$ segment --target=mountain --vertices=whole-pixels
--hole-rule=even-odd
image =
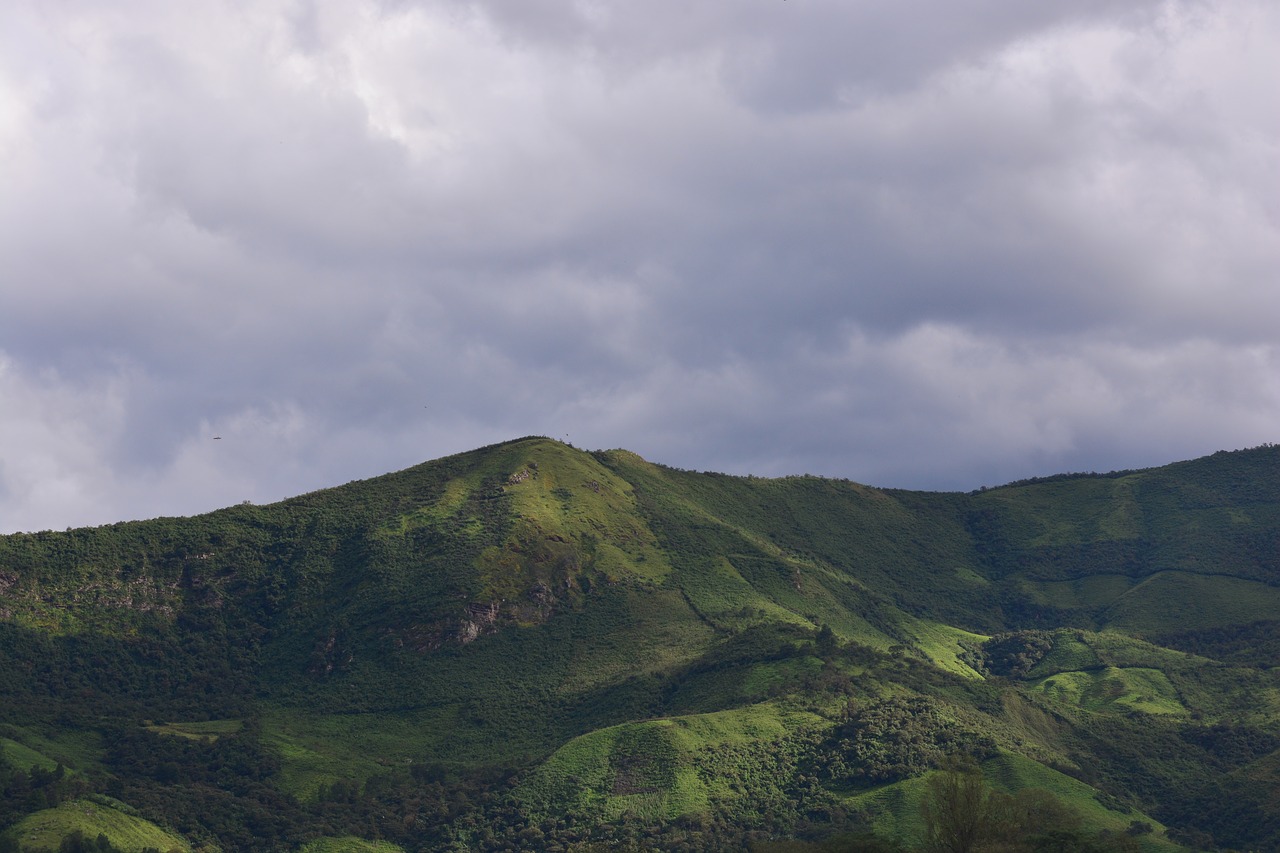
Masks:
[[[673,470],[624,451],[585,452],[546,438],[525,438],[265,506],[239,505],[206,515],[0,537],[0,850],[78,848],[251,850],[660,849],[918,849],[940,830],[946,798],[963,789],[988,805],[1007,849],[1273,849],[1280,846],[1280,616],[1280,447],[1265,446],[1147,470],[1048,477],[968,494],[897,491],[808,476],[767,479]]]

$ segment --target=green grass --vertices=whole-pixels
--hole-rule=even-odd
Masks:
[[[1104,829],[1113,832],[1122,832],[1135,820],[1146,821],[1158,830],[1156,835],[1147,837],[1148,849],[1174,851],[1185,849],[1160,837],[1164,827],[1161,823],[1140,812],[1132,811],[1123,812],[1110,809],[1100,801],[1096,790],[1087,784],[1017,754],[1006,752],[986,762],[982,768],[985,777],[994,785],[1008,792],[1029,788],[1040,788],[1048,791],[1078,812],[1085,828],[1095,831]]]
[[[190,851],[191,847],[185,839],[164,830],[150,822],[99,802],[82,799],[65,802],[56,808],[39,811],[24,818],[6,832],[9,837],[21,844],[23,849],[39,853],[43,851],[57,851],[63,838],[78,829],[90,840],[101,834],[106,835],[113,845],[130,853],[152,847],[164,851]]]
[[[966,583],[981,587],[990,587],[991,581],[968,566],[957,566],[954,570],[955,576]]]
[[[752,759],[739,758],[745,765],[721,766],[726,757],[747,750],[778,743],[798,730],[822,724],[821,719],[809,713],[785,710],[771,702],[745,708],[625,724],[589,733],[566,743],[524,780],[515,793],[535,815],[551,815],[579,808],[612,819],[628,812],[650,819],[670,820],[683,815],[707,812],[714,801],[723,805],[743,796],[735,780]]]
[[[1179,697],[1178,692],[1165,674],[1158,669],[1105,667],[1107,668],[1086,672],[1060,672],[1035,682],[1030,686],[1056,701],[1092,710],[1112,709],[1137,711],[1149,714],[1182,715],[1188,712]]]
[[[627,578],[658,582],[670,573],[670,566],[653,533],[638,512],[631,485],[586,454],[553,440],[527,439],[496,447],[447,482],[434,500],[397,516],[379,527],[382,537],[404,536],[421,527],[448,526],[464,535],[478,538],[484,535],[484,521],[471,513],[474,498],[493,482],[509,506],[512,521],[504,539],[484,550],[475,562],[484,595],[490,598],[519,597],[530,584],[542,581],[562,563],[570,561],[570,575],[588,566],[612,580]]]
[[[302,846],[296,853],[403,853],[403,848],[390,842],[382,841],[371,841],[350,836],[342,837],[316,839]]]
[[[39,756],[38,760],[30,762],[50,769],[60,763],[68,769],[83,772],[102,770],[101,760],[103,752],[101,741],[97,733],[72,729],[65,730],[50,738],[47,733],[24,727],[5,725],[0,730],[5,736],[0,738],[5,743],[5,753],[20,769],[28,769],[30,764],[24,763],[26,757]]]
[[[1126,576],[1113,574],[1098,574],[1067,581],[1028,581],[1023,585],[1031,598],[1038,603],[1064,609],[1094,609],[1109,606],[1132,588],[1136,581]]]
[[[823,664],[820,658],[808,656],[777,661],[772,661],[750,666],[741,682],[739,691],[734,698],[739,701],[759,698],[769,695],[771,691],[782,690],[806,677],[818,674],[822,669]]]
[[[513,511],[522,519],[531,520],[544,535],[579,541],[589,540],[608,544],[604,554],[597,553],[597,567],[611,577],[631,576],[657,582],[670,573],[670,565],[658,544],[656,536],[641,516],[631,484],[602,465],[592,457],[557,442],[539,441],[528,445],[522,465],[512,474],[527,472],[532,475],[505,488],[511,497]]]
[[[1099,801],[1096,790],[1088,785],[1017,754],[1006,752],[984,763],[981,768],[987,783],[1010,794],[1026,788],[1040,788],[1048,791],[1079,814],[1084,828],[1090,831],[1105,830],[1122,833],[1134,819],[1146,820],[1159,830],[1156,836],[1149,836],[1147,849],[1155,851],[1174,851],[1184,849],[1161,838],[1162,824],[1138,812],[1120,812],[1109,809]],[[923,844],[925,830],[921,808],[926,793],[928,774],[847,795],[843,799],[846,804],[865,813],[877,835],[897,839],[912,850]]]
[[[978,502],[999,506],[1006,515],[1006,528],[1016,540],[1035,548],[1050,548],[1079,545],[1084,543],[1136,538],[1142,532],[1142,511],[1134,497],[1131,478],[1075,478],[1007,487],[990,491],[981,495]]]
[[[235,734],[243,729],[244,724],[242,720],[234,719],[186,722],[176,722],[144,725],[146,729],[160,735],[185,738],[191,740],[210,740],[215,741],[223,735]]]
[[[1280,609],[1280,589],[1257,581],[1217,575],[1205,575],[1167,570],[1150,576],[1118,598],[1108,610],[1105,618],[1107,627],[1145,635],[1246,623],[1273,618]]]
[[[971,679],[981,679],[982,675],[962,660],[961,655],[965,651],[964,644],[980,644],[990,637],[937,623],[914,619],[908,619],[904,617],[903,631],[914,638],[916,646],[940,669]]]
[[[412,715],[308,715],[280,708],[264,717],[264,742],[280,756],[282,764],[278,783],[283,790],[302,799],[314,799],[320,789],[339,781],[353,781],[361,785],[374,775],[389,772],[407,773],[414,759],[428,751],[430,745],[443,736],[444,720],[431,720]]]
[[[1071,631],[1059,631],[1054,634],[1052,649],[1029,671],[1032,678],[1043,678],[1059,672],[1065,672],[1096,669],[1102,665],[1099,657],[1092,645],[1085,639],[1097,636]]]
[[[690,562],[680,568],[679,583],[689,603],[703,619],[720,628],[740,630],[752,625],[780,622],[812,627],[810,620],[763,594],[749,582],[729,558],[721,556],[705,562]],[[738,562],[746,562],[738,557]]]
[[[920,776],[843,797],[846,804],[867,815],[871,827],[878,836],[896,839],[910,849],[917,849],[925,841],[925,829],[921,811],[921,804],[925,794],[927,777]]]
[[[0,738],[0,752],[12,767],[24,770],[28,770],[33,767],[38,767],[48,770],[54,770],[59,763],[40,752],[30,748],[19,742],[5,738]]]

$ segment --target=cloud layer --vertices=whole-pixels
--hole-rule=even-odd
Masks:
[[[0,530],[36,529],[205,510],[246,499],[267,501],[527,433],[549,434],[586,447],[627,447],[668,465],[766,475],[811,472],[900,487],[962,489],[1056,471],[1136,467],[1276,439],[1280,413],[1280,112],[1271,93],[1280,11],[1265,2],[903,3],[890,6],[821,0],[618,3],[610,0],[438,0],[317,4],[298,1],[69,3],[10,3],[0,14],[0,380]]]

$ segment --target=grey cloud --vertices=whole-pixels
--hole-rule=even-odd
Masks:
[[[16,168],[0,204],[0,351],[7,369],[0,412],[0,526],[110,517],[212,508],[220,501],[272,499],[521,434],[569,435],[578,446],[624,446],[681,467],[773,474],[811,471],[900,486],[963,488],[1060,469],[1138,466],[1274,438],[1278,254],[1276,108],[1256,84],[1275,63],[1255,34],[1280,31],[1280,15],[1261,3],[956,4],[945,9],[823,2],[599,4],[595,3],[209,4],[190,14],[156,3],[6,9],[0,54],[0,151]]]
[[[684,411],[687,400],[668,401],[671,377],[654,376],[654,386],[628,402],[623,421],[639,420],[637,446],[650,441],[655,456],[689,467],[757,474],[833,473],[874,484],[900,487],[968,489],[1033,475],[1154,465],[1209,452],[1204,436],[1214,434],[1225,447],[1249,446],[1266,440],[1280,411],[1279,353],[1273,348],[1225,347],[1202,342],[1153,349],[1110,340],[1010,341],[974,334],[952,326],[931,325],[879,340],[852,331],[838,348],[804,350],[772,364],[740,364],[717,375],[703,375],[680,386],[702,402],[694,431],[662,430],[665,404]],[[739,443],[762,450],[756,457],[744,454]],[[755,440],[741,443],[744,431]]]
[[[496,29],[523,43],[579,50],[623,71],[680,56],[710,52],[722,58],[725,82],[750,106],[770,112],[824,109],[906,90],[951,65],[997,49],[1028,34],[1089,21],[1121,21],[1131,27],[1145,23],[1159,10],[1161,3],[1100,0],[1082,3],[1020,3],[1007,0],[978,0],[940,5],[924,0],[888,5],[827,0],[682,3],[668,0],[646,4],[531,2],[516,0],[473,0],[448,6],[479,10]]]

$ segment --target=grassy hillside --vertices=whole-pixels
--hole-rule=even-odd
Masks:
[[[202,516],[0,537],[0,781],[8,780],[0,827],[55,813],[89,794],[109,794],[200,848],[293,850],[384,841],[408,850],[662,843],[673,849],[739,849],[750,840],[870,831],[908,845],[922,843],[929,775],[956,753],[972,754],[997,790],[1044,787],[1081,815],[1078,832],[1124,834],[1133,822],[1143,844],[1256,847],[1280,844],[1280,805],[1248,788],[1280,762],[1280,633],[1280,449],[1267,446],[1144,471],[1045,478],[967,495],[892,491],[813,477],[736,477],[663,468],[625,451],[584,452],[551,440],[529,437],[266,506],[243,505]],[[54,822],[51,832],[93,829]]]
[[[41,810],[24,817],[6,831],[7,838],[20,845],[24,851],[57,853],[66,837],[77,833],[82,837],[93,841],[104,835],[113,846],[127,853],[139,853],[149,848],[162,851],[190,851],[191,847],[185,840],[131,813],[131,809],[120,804],[112,804],[104,798],[100,801],[80,799],[65,802],[54,808]]]

